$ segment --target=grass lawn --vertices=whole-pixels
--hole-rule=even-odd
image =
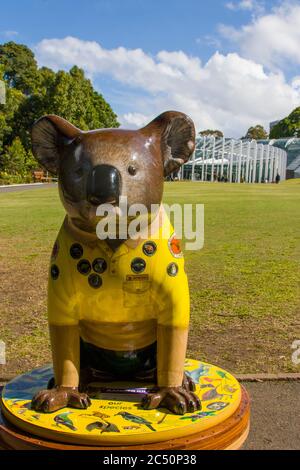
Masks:
[[[191,322],[189,346],[189,355],[219,364],[234,372],[299,372],[299,366],[293,366],[291,359],[291,344],[296,339],[300,339],[300,180],[294,180],[277,185],[247,185],[180,182],[165,184],[165,202],[203,203],[205,207],[205,247],[199,252],[186,252],[186,268],[190,279],[191,301]],[[7,366],[0,366],[0,377],[5,378],[30,368],[50,361],[46,313],[46,292],[48,261],[52,245],[64,216],[64,212],[59,200],[56,187],[37,190],[0,194],[0,338],[7,344]]]

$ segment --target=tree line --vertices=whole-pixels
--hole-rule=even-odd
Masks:
[[[85,77],[84,71],[75,65],[68,72],[60,70],[56,72],[47,67],[38,67],[34,54],[27,46],[13,42],[8,42],[0,46],[0,80],[4,81],[6,92],[6,104],[0,104],[0,184],[5,184],[32,181],[32,171],[37,168],[37,163],[31,154],[30,129],[35,120],[45,114],[56,114],[70,121],[76,126],[84,130],[106,127],[119,127],[116,115],[100,93],[95,90],[90,80]],[[269,138],[300,137],[300,106],[288,116],[277,123],[272,129],[269,136],[261,124],[250,127],[243,138],[261,140]],[[200,132],[201,136],[214,136],[218,138],[223,137],[223,133],[219,130],[206,129]]]
[[[241,139],[254,140],[278,139],[283,138],[296,137],[300,137],[300,107],[297,107],[286,117],[275,124],[271,130],[269,135],[262,125],[251,126],[246,133]],[[223,137],[222,131],[218,130],[212,130],[208,129],[199,132],[199,135],[203,136],[209,136],[219,138]]]
[[[84,130],[106,127],[119,127],[117,116],[101,94],[95,91],[90,80],[85,77],[84,71],[75,65],[68,72],[60,70],[56,72],[47,67],[38,67],[34,54],[26,45],[10,42],[0,45],[0,79],[5,83],[6,95],[5,104],[0,104],[0,184],[6,184],[32,181],[32,171],[39,168],[31,152],[30,129],[35,120],[45,114],[56,114],[70,121],[76,126]]]

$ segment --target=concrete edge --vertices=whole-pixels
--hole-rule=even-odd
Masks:
[[[235,376],[239,381],[244,382],[256,382],[277,381],[300,381],[300,373],[270,374],[266,374],[260,373],[258,374],[236,374]]]
[[[44,186],[50,184],[55,183],[58,181],[53,181],[50,183],[22,183],[18,184],[4,185],[0,185],[0,189],[3,188],[19,187],[30,186]]]

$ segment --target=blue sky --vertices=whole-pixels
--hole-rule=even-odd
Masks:
[[[96,87],[112,105],[124,126],[131,127],[141,125],[156,114],[167,108],[179,109],[192,115],[198,128],[217,127],[229,134],[238,136],[257,121],[267,126],[269,121],[279,118],[300,102],[299,85],[300,55],[298,51],[300,24],[300,2],[290,1],[230,0],[163,0],[88,0],[13,0],[1,2],[0,31],[0,42],[11,40],[26,44],[35,51],[39,64],[59,68],[67,69],[75,63],[84,68]]]

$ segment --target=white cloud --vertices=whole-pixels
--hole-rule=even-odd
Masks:
[[[143,114],[134,112],[135,113],[129,112],[131,113],[127,113],[122,116],[121,117],[121,124],[133,126],[137,128],[143,127],[145,125],[151,120],[153,116],[147,116]]]
[[[17,36],[18,36],[19,33],[17,31],[11,30],[4,30],[6,31],[2,31],[1,30],[0,35],[5,37],[8,38],[13,38]]]
[[[226,7],[231,10],[235,11],[242,10],[246,10],[251,11],[257,13],[262,13],[264,10],[264,3],[260,1],[256,0],[240,0],[242,1],[235,2],[231,1],[227,3],[226,2]]]
[[[204,35],[206,36],[196,38],[196,43],[201,45],[201,44],[213,47],[216,49],[220,49],[222,45],[222,43],[220,39],[215,36],[211,35]]]
[[[229,26],[221,25],[219,30],[224,37],[232,42],[238,47],[240,52],[244,57],[249,58],[273,69],[283,67],[300,64],[300,6],[299,2],[291,1],[283,1],[281,5],[276,7],[269,13],[253,19],[249,24],[245,25],[238,29]]]
[[[56,68],[68,68],[75,64],[83,68],[91,76],[96,78],[104,74],[122,84],[122,89],[126,85],[129,91],[135,90],[139,91],[137,100],[128,100],[128,110],[120,119],[122,124],[140,127],[157,114],[168,109],[175,109],[185,112],[193,118],[198,129],[209,128],[218,128],[224,131],[226,135],[240,137],[250,125],[261,123],[267,126],[269,121],[282,117],[300,102],[299,78],[289,84],[281,72],[266,72],[261,65],[251,60],[243,58],[236,53],[224,55],[217,52],[203,65],[198,57],[190,56],[181,51],[161,51],[155,56],[151,56],[140,49],[131,50],[121,47],[114,49],[106,49],[96,42],[67,37],[63,39],[45,39],[38,44],[35,49],[39,64]],[[118,103],[111,103],[115,109]],[[144,98],[140,97],[142,91]]]

